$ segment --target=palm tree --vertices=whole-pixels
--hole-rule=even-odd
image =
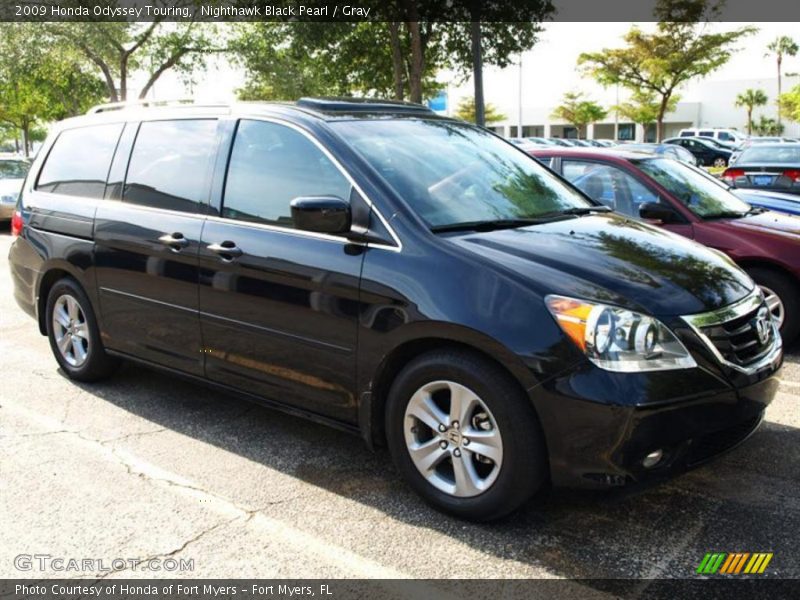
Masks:
[[[768,52],[766,56],[772,54],[776,56],[778,75],[778,98],[780,98],[782,91],[782,77],[781,73],[782,63],[784,56],[796,56],[800,48],[794,40],[788,36],[780,36],[768,45]],[[779,103],[778,108],[778,124],[781,124],[781,108]]]
[[[763,106],[767,104],[768,98],[762,89],[754,89],[750,88],[736,96],[735,106],[746,108],[747,116],[747,123],[748,135],[752,135],[752,117],[753,109],[758,106]]]

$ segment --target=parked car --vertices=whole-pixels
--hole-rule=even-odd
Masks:
[[[747,135],[734,129],[718,128],[689,128],[680,130],[679,137],[697,137],[710,138],[718,141],[736,146],[744,142],[748,137]]]
[[[759,144],[750,146],[743,151],[733,166],[726,169],[722,176],[725,181],[739,189],[756,189],[793,194],[800,194],[800,143],[780,143],[778,144]]]
[[[19,193],[21,189],[30,165],[27,160],[14,155],[0,155],[0,220],[7,220],[12,217]]]
[[[703,171],[680,162],[624,151],[584,151],[561,149],[545,149],[534,151],[537,158],[550,160],[550,166],[592,198],[629,217],[644,219],[725,253],[750,274],[763,290],[774,317],[787,341],[796,340],[800,331],[800,218],[753,207],[737,197]]]
[[[771,144],[798,143],[794,138],[760,136],[762,137],[750,137],[743,143],[734,150],[730,160],[730,164],[734,164],[739,158],[744,150],[754,145]]]
[[[665,139],[663,143],[677,145],[683,147],[695,156],[699,165],[704,166],[724,167],[728,165],[733,151],[721,147],[717,144],[710,140],[699,138],[680,137]]]
[[[606,139],[597,139],[595,141],[604,147],[613,147],[619,144],[618,143],[618,142],[614,140]]]
[[[797,195],[778,192],[773,192],[757,189],[739,189],[731,186],[730,189],[735,195],[751,205],[766,208],[771,210],[800,216],[800,199]]]
[[[544,147],[544,145],[534,143],[525,138],[515,138],[507,138],[509,142],[513,144],[523,150],[526,151],[539,148]]]
[[[662,156],[685,162],[694,166],[697,164],[697,159],[687,150],[680,145],[672,144],[643,144],[632,144],[624,146],[626,151],[633,151]]]
[[[573,147],[572,141],[564,138],[557,138],[551,137],[546,139],[556,146],[565,147]]]
[[[535,144],[546,146],[550,146],[555,145],[552,141],[546,138],[542,137],[526,137],[525,139]]]
[[[401,474],[432,505],[465,518],[490,519],[509,513],[548,483],[606,488],[664,476],[698,464],[746,439],[758,426],[776,390],[783,345],[762,294],[748,276],[724,256],[684,238],[609,211],[493,133],[406,103],[303,99],[296,103],[104,109],[54,126],[24,188],[13,223],[15,238],[10,251],[15,300],[37,321],[66,377],[89,382],[111,375],[120,357],[195,380],[362,435],[370,445],[386,443]]]

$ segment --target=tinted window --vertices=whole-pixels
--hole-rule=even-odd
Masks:
[[[726,141],[730,141],[735,139],[732,135],[727,132],[719,132],[718,136],[720,140]]]
[[[337,196],[343,199],[350,199],[351,184],[326,155],[306,136],[291,128],[273,123],[242,120],[238,126],[230,161],[226,182],[222,213],[223,217],[290,227],[295,227],[291,217],[290,203],[294,198],[305,196]]]
[[[528,155],[485,131],[462,123],[430,119],[393,119],[383,120],[340,121],[330,124],[383,178],[405,202],[433,228],[441,228],[507,220],[536,218],[572,208],[588,206],[587,201]]]
[[[665,188],[676,198],[698,216],[705,218],[717,218],[742,216],[750,210],[750,206],[735,196],[708,175],[681,162],[661,159],[633,161],[639,168]]]
[[[61,132],[50,151],[39,176],[36,188],[40,191],[93,198],[103,198],[107,176],[117,141],[122,130],[123,124],[110,124],[72,129]]]
[[[566,160],[562,162],[564,177],[593,199],[619,212],[635,217],[639,217],[639,206],[645,202],[659,202],[659,197],[629,174],[618,168],[603,164],[581,161]]]
[[[714,137],[714,132],[712,131],[700,131],[698,135],[702,137]]]
[[[216,148],[216,120],[177,120],[146,122],[142,123],[138,132],[129,163],[123,195],[123,201],[165,209],[187,212],[200,212],[207,199],[209,174]]]
[[[773,146],[756,146],[746,149],[741,155],[737,161],[739,165],[749,162],[760,163],[787,164],[800,165],[800,145],[781,144]]]

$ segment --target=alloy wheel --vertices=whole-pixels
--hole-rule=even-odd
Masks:
[[[455,382],[444,380],[428,383],[417,390],[410,399],[405,412],[404,425],[404,434],[408,452],[416,468],[429,483],[439,490],[453,496],[465,498],[476,496],[489,489],[496,479],[502,467],[503,453],[502,437],[494,416],[480,397],[471,390]]]
[[[86,316],[77,299],[69,294],[60,295],[54,305],[52,318],[53,332],[58,350],[63,359],[72,367],[79,368],[86,362],[89,352],[89,331]]]
[[[765,286],[761,285],[760,288],[764,294],[765,300],[775,322],[779,329],[783,326],[785,319],[785,307],[783,302],[776,292]]]

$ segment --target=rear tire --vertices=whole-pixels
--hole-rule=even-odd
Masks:
[[[61,368],[71,379],[84,382],[91,382],[106,378],[115,372],[119,364],[118,360],[108,355],[102,343],[96,318],[90,301],[78,283],[70,278],[63,278],[54,284],[47,295],[46,314],[47,333],[52,351]]]
[[[515,381],[496,365],[472,353],[453,350],[438,350],[419,356],[406,366],[397,377],[390,389],[385,418],[388,445],[396,466],[410,486],[435,508],[462,518],[481,521],[497,520],[517,509],[536,494],[546,483],[548,476],[546,447],[536,415],[528,399]]]
[[[788,344],[794,342],[800,333],[800,290],[797,282],[785,274],[766,268],[754,267],[746,270],[753,280],[759,285],[767,298],[774,318],[778,318],[779,313],[783,315],[783,322],[780,329],[783,340]],[[775,299],[780,302],[780,306],[776,303]]]

